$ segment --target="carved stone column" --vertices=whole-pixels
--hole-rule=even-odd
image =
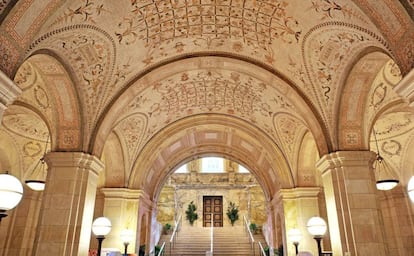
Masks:
[[[372,164],[375,158],[375,153],[368,151],[342,151],[323,156],[317,164],[317,168],[322,172],[322,176],[325,194],[331,243],[332,247],[333,255],[372,256],[383,256],[387,255],[384,239],[384,225],[382,219]]]
[[[111,220],[112,224],[112,228],[110,234],[107,235],[105,239],[105,247],[114,248],[125,248],[120,238],[121,231],[124,229],[128,229],[133,230],[136,235],[134,241],[128,245],[128,251],[132,253],[138,251],[137,241],[139,232],[137,232],[139,207],[143,200],[146,201],[145,193],[141,190],[136,190],[124,188],[104,188],[100,190],[105,195],[103,215]],[[121,250],[122,253],[125,250]]]
[[[317,187],[306,187],[308,188],[303,188],[281,189],[278,194],[278,208],[283,210],[284,223],[283,224],[284,229],[283,232],[283,241],[286,246],[287,255],[295,255],[295,248],[292,242],[288,240],[287,233],[292,227],[301,230],[302,238],[299,245],[299,251],[312,251],[316,256],[317,251],[317,247],[315,242],[311,236],[308,233],[306,225],[309,219],[314,216],[320,216],[324,218],[321,214],[318,198],[321,188]]]
[[[385,236],[388,248],[389,255],[397,256],[410,255],[414,255],[414,215],[413,206],[409,198],[405,186],[400,185],[389,191],[384,191],[380,192],[380,202],[384,225],[385,227]]]
[[[410,106],[414,106],[414,69],[412,69],[408,74],[404,76],[401,80],[394,88],[395,92],[401,96],[405,98]]]
[[[51,152],[46,155],[46,161],[48,165],[48,173],[43,198],[34,251],[36,256],[51,255],[88,255],[96,193],[99,172],[103,169],[103,165],[101,161],[94,156],[78,152]]]
[[[5,241],[9,248],[0,249],[0,255],[32,255],[33,245],[35,237],[35,233],[38,222],[38,220],[43,192],[34,191],[26,187],[23,196],[22,200],[14,210],[12,215],[8,216],[10,222],[2,222],[2,225],[10,224],[5,232],[9,236],[5,237]]]
[[[10,104],[22,93],[21,89],[6,75],[1,71],[0,72],[0,122],[2,119],[4,111],[7,107]]]

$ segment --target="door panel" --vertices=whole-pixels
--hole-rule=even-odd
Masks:
[[[204,196],[203,199],[203,226],[206,227],[210,227],[213,222],[214,227],[222,227],[223,225],[223,209],[222,196]],[[213,215],[213,220],[212,218]]]

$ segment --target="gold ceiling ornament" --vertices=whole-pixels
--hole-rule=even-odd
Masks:
[[[35,166],[31,172],[28,179],[25,182],[27,186],[33,190],[38,191],[43,191],[45,187],[46,174],[47,168],[44,158],[47,152],[47,149],[49,141],[49,136],[48,136],[45,144],[44,153]]]
[[[377,152],[376,154],[376,158],[373,165],[376,181],[376,186],[378,190],[390,190],[392,189],[398,185],[399,181],[396,177],[396,176],[391,167],[380,154],[375,129],[373,129],[373,132],[376,145]]]

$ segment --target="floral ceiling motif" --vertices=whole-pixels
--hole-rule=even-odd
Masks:
[[[114,88],[113,78],[115,59],[115,47],[113,42],[107,34],[98,28],[91,26],[77,26],[76,25],[57,30],[47,34],[42,37],[33,44],[32,43],[31,49],[42,47],[58,52],[68,59],[79,80],[76,84],[80,96],[86,107],[86,113],[88,125],[90,131],[95,124],[97,117],[102,110],[103,106],[112,96]],[[58,36],[51,37],[55,34],[60,34]],[[79,30],[79,34],[74,32]]]
[[[151,73],[164,64],[185,57],[213,54],[246,60],[249,64],[256,64],[273,72],[274,76],[284,80],[300,94],[325,124],[327,130],[333,130],[338,93],[350,64],[359,53],[369,47],[376,47],[391,53],[372,22],[352,1],[334,0],[296,0],[292,1],[274,0],[124,0],[120,1],[90,0],[66,1],[52,12],[27,52],[27,56],[40,49],[50,50],[61,58],[74,72],[72,77],[80,98],[81,114],[86,121],[84,139],[88,140],[89,136],[95,132],[97,123],[104,118],[102,111],[107,110],[122,92],[147,73]],[[167,84],[163,82],[151,84],[152,92],[147,91],[139,95],[131,105],[136,104],[144,109],[127,113],[141,113],[145,118],[139,121],[146,124],[145,134],[126,141],[131,149],[159,130],[161,125],[166,125],[180,118],[197,113],[214,112],[237,116],[253,123],[276,137],[273,121],[262,121],[272,117],[279,107],[293,107],[283,94],[268,94],[269,83],[245,79],[245,83],[238,82],[229,74],[219,74],[206,70],[197,75],[183,72]],[[37,90],[38,98],[43,99],[41,90]],[[132,124],[122,123],[126,128]],[[138,121],[130,119],[131,123]]]
[[[273,116],[279,111],[294,113],[296,108],[278,88],[277,83],[284,83],[276,81],[271,85],[240,72],[214,69],[203,69],[179,73],[148,85],[146,89],[132,100],[123,115],[119,117],[115,130],[124,136],[127,146],[134,154],[138,153],[137,149],[141,148],[154,134],[158,132],[166,125],[189,116],[204,113],[224,114],[241,118],[267,131],[276,136],[273,120]],[[285,137],[285,133],[280,135]]]
[[[261,0],[253,1],[240,0],[200,1],[187,1],[183,0],[165,1],[142,0],[140,1],[131,1],[130,14],[122,19],[119,24],[119,30],[115,33],[120,43],[131,44],[135,43],[138,39],[157,44],[177,38],[188,37],[207,36],[211,38],[242,38],[246,41],[264,46],[270,43],[272,39],[278,39],[284,42],[291,43],[298,40],[301,32],[298,26],[298,22],[294,17],[287,15],[286,8],[289,2],[276,0],[270,1]]]
[[[342,71],[347,69],[350,61],[357,54],[368,47],[375,46],[379,48],[387,48],[380,37],[362,28],[347,23],[329,22],[323,24],[306,34],[302,48],[304,61],[307,74],[313,88],[311,91],[315,93],[312,98],[323,117],[328,127],[333,125],[334,119],[335,104],[338,99],[338,91],[342,86],[341,81],[346,74]]]
[[[144,73],[162,63],[186,54],[196,54],[208,51],[226,56],[233,55],[261,65],[288,79],[320,110],[333,103],[333,96],[340,80],[339,66],[347,63],[350,50],[376,45],[378,40],[369,29],[373,26],[353,3],[333,0],[291,1],[273,0],[258,0],[254,1],[242,0],[198,0],[194,1],[182,0],[163,1],[149,0],[126,0],[117,2],[101,0],[76,0],[65,3],[46,23],[36,41],[31,45],[31,50],[42,48],[52,49],[68,60],[76,73],[77,84],[82,103],[86,107],[85,114],[89,134],[93,132],[93,128],[101,117],[100,111],[108,106],[116,95]],[[367,28],[357,30],[357,25],[341,26],[339,20],[350,20],[364,24]],[[322,113],[327,124],[332,118],[330,113]],[[336,29],[346,30],[341,35]],[[319,26],[320,22],[325,22],[326,26]],[[311,38],[315,43],[310,45]]]

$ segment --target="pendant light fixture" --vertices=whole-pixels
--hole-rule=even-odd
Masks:
[[[394,177],[392,169],[389,165],[380,154],[375,129],[373,129],[374,137],[377,151],[376,156],[373,167],[376,175],[376,186],[378,190],[390,190],[397,186],[399,182],[399,180]]]
[[[23,194],[23,187],[19,179],[7,173],[3,174],[0,174],[0,223],[1,219],[7,216],[7,211],[12,209],[18,205],[22,198]]]
[[[48,136],[45,144],[44,153],[42,157],[39,160],[36,165],[33,169],[29,177],[30,179],[26,180],[25,182],[27,186],[33,190],[38,191],[43,191],[45,187],[46,172],[47,168],[44,158],[46,154],[49,141],[49,136]]]

